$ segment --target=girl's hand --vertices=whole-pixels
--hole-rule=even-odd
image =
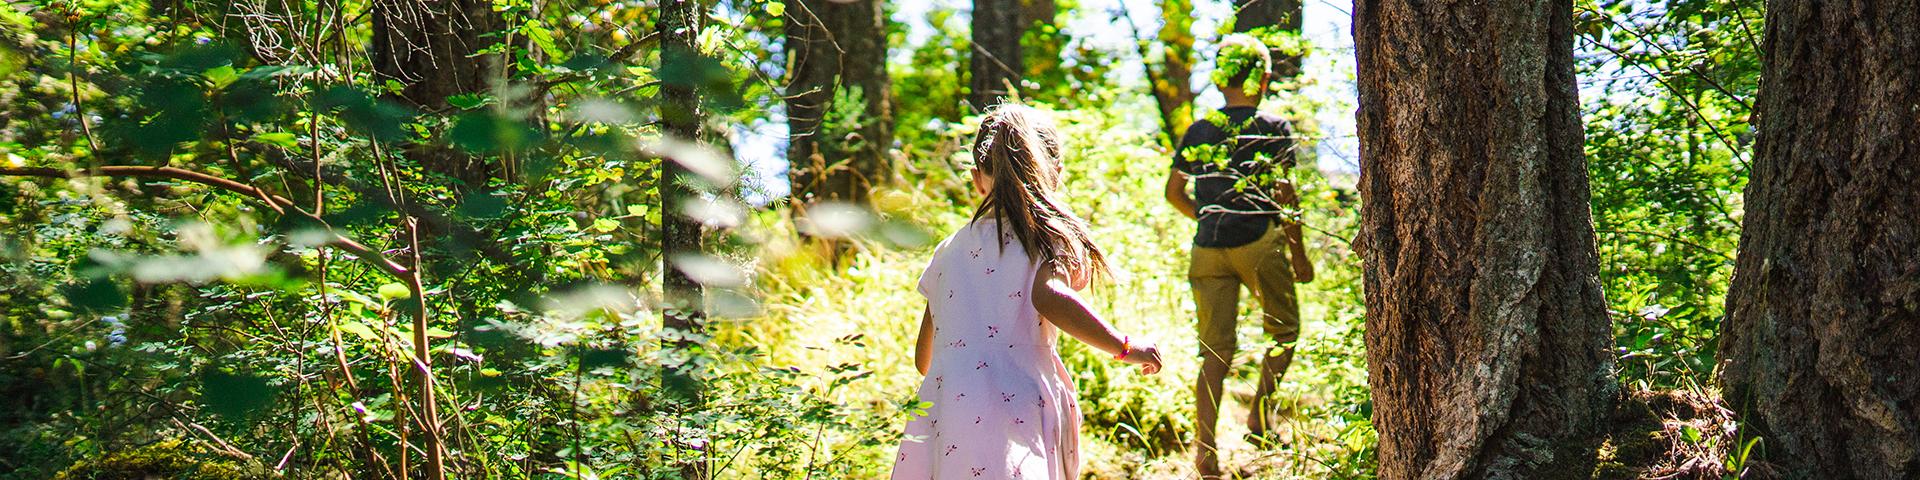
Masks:
[[[1156,346],[1148,343],[1134,345],[1126,352],[1122,360],[1127,363],[1141,365],[1141,370],[1143,374],[1151,375],[1157,373],[1162,367],[1161,358]]]

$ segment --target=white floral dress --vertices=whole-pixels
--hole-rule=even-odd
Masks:
[[[930,369],[918,392],[920,400],[931,403],[926,415],[909,421],[891,477],[896,480],[951,479],[1078,479],[1080,464],[1078,435],[1081,419],[1073,386],[1055,349],[1058,329],[1042,320],[1032,305],[1030,287],[1038,269],[1015,239],[996,228],[994,220],[984,219],[968,224],[938,246],[917,287],[928,299],[935,333]]]

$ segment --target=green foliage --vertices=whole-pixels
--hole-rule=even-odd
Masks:
[[[1593,81],[1585,87],[1586,146],[1604,286],[1614,315],[1623,381],[1640,389],[1686,387],[1706,384],[1711,374],[1743,208],[1741,196],[1747,174],[1746,157],[1751,154],[1750,102],[1757,88],[1760,69],[1756,32],[1760,31],[1758,6],[1738,3],[1684,2],[1661,6],[1612,1],[1580,4],[1579,45],[1595,54],[1582,57],[1581,72]]]

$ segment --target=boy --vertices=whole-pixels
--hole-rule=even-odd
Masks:
[[[1285,173],[1294,163],[1292,132],[1285,119],[1257,110],[1270,80],[1271,55],[1261,42],[1244,35],[1232,35],[1220,40],[1213,80],[1226,99],[1226,107],[1189,127],[1176,150],[1164,193],[1176,209],[1199,223],[1192,250],[1189,280],[1195,297],[1202,364],[1196,387],[1197,406],[1196,467],[1203,478],[1219,478],[1215,436],[1223,382],[1237,348],[1235,334],[1240,288],[1244,284],[1262,304],[1264,332],[1278,344],[1264,355],[1247,425],[1255,443],[1264,443],[1271,430],[1272,398],[1277,383],[1291,362],[1299,328],[1299,315],[1293,283],[1311,281],[1312,267],[1305,257],[1300,225],[1282,210],[1297,208],[1297,197]],[[1188,196],[1187,183],[1194,178],[1194,196]]]

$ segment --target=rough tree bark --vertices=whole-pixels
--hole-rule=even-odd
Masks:
[[[505,28],[504,21],[489,0],[376,0],[372,2],[371,55],[374,69],[380,78],[394,80],[406,86],[396,99],[421,110],[442,111],[448,109],[447,98],[456,95],[486,91],[501,65],[495,55],[476,55],[480,51],[502,39],[489,37]],[[499,174],[497,166],[486,164],[484,158],[439,145],[411,146],[406,154],[430,171],[448,176],[462,182],[461,188],[478,188]]]
[[[1236,10],[1232,27],[1234,32],[1245,32],[1264,27],[1272,27],[1297,34],[1302,31],[1303,21],[1303,5],[1301,0],[1234,0],[1234,5]],[[1302,60],[1301,55],[1290,55],[1274,49],[1272,71],[1275,80],[1291,79],[1299,74]]]
[[[1768,460],[1786,469],[1788,478],[1920,478],[1920,356],[1920,223],[1920,109],[1920,0],[1862,1],[1843,5],[1777,0],[1768,2],[1763,76],[1757,108],[1758,143],[1745,196],[1747,210],[1723,328],[1721,379],[1728,404],[1764,437]]]
[[[1358,59],[1363,253],[1367,322],[1366,343],[1379,448],[1378,471],[1382,479],[1531,478],[1544,473],[1591,472],[1599,422],[1617,400],[1610,327],[1600,287],[1573,67],[1570,0],[1440,3],[1405,0],[1361,0],[1355,4],[1354,29]]]
[[[974,0],[971,16],[971,36],[973,45],[969,57],[970,86],[969,101],[978,112],[1014,94],[1020,84],[1024,67],[1020,39],[1027,25],[1021,0]]]
[[[790,76],[786,103],[790,137],[787,154],[792,198],[798,201],[835,200],[866,203],[871,185],[882,182],[890,169],[886,155],[893,142],[890,81],[886,69],[887,46],[884,11],[881,0],[864,0],[847,3],[824,0],[800,0],[795,7],[787,9],[786,38]],[[822,132],[822,120],[833,107],[836,92],[859,91],[864,104],[857,132]],[[847,138],[846,133],[857,133],[857,138]]]
[[[699,222],[682,214],[685,202],[696,199],[697,192],[689,185],[695,175],[675,159],[662,159],[659,192],[664,212],[671,212],[662,216],[663,246],[668,262],[662,273],[664,290],[668,308],[663,309],[663,329],[698,333],[704,329],[704,291],[702,286],[674,265],[677,258],[686,255],[697,255],[703,251],[703,231]],[[677,62],[701,62],[703,54],[696,45],[706,12],[699,0],[662,0],[658,10],[655,34],[661,41],[661,71],[697,69],[670,66]],[[680,141],[699,142],[705,139],[702,128],[706,114],[699,101],[698,78],[661,78],[661,97],[658,112],[663,133]],[[690,404],[702,402],[703,393],[697,379],[681,371],[669,371],[664,380],[667,392]],[[706,458],[697,458],[682,464],[682,478],[707,478],[708,468]],[[690,340],[680,340],[665,347],[683,349],[692,346]],[[689,455],[701,456],[701,452],[695,451]]]

